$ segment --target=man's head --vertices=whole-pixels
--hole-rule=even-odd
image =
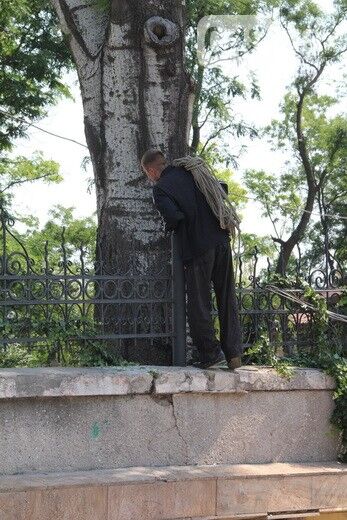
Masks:
[[[141,161],[141,165],[144,171],[149,179],[155,182],[159,180],[161,174],[164,169],[168,164],[163,153],[158,149],[153,149],[146,151],[142,157]]]

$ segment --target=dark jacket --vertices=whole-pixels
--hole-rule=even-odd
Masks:
[[[177,235],[182,260],[184,264],[189,264],[193,258],[197,257],[207,250],[221,243],[227,243],[230,239],[229,232],[221,228],[218,220],[213,213],[204,196],[197,186],[191,173],[186,169],[169,165],[163,171],[160,178],[153,188],[153,199],[155,206],[164,219],[167,231],[174,230]]]

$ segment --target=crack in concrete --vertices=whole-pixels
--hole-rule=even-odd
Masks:
[[[188,372],[185,372],[184,375],[185,375],[185,379],[184,382],[187,382],[189,386],[189,390],[192,384],[193,380],[193,379],[192,375]]]
[[[172,413],[174,421],[174,427],[177,431],[179,437],[183,443],[185,454],[185,464],[188,464],[188,446],[187,442],[183,436],[178,425],[178,418],[175,411],[174,399],[172,394],[162,395],[156,394],[155,382],[159,375],[158,372],[151,372],[152,378],[151,384],[150,386],[149,395],[154,401],[162,406],[170,406]],[[191,381],[192,379],[190,374],[184,374],[187,376],[187,380]],[[147,448],[150,451],[151,440],[149,440]],[[172,430],[172,427],[162,431],[161,433]],[[157,478],[155,480],[162,480],[166,481],[165,479]]]
[[[178,418],[176,414],[175,406],[174,401],[174,396],[172,395],[170,400],[171,404],[172,410],[175,426],[177,430],[178,435],[182,441],[185,449],[185,464],[188,464],[189,459],[188,450],[188,444],[181,432],[178,423]]]
[[[207,389],[208,391],[212,391],[215,390],[215,373],[214,373],[211,371],[205,371],[204,373],[207,379]]]
[[[152,396],[153,396],[154,393],[155,395],[155,378],[156,380],[155,374],[152,374],[152,379],[149,391],[149,395]]]

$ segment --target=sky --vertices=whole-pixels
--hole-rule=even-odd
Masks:
[[[48,185],[40,181],[16,188],[14,202],[17,213],[34,215],[39,218],[41,225],[48,219],[50,209],[58,203],[66,207],[75,207],[75,217],[89,216],[97,209],[94,190],[89,194],[87,190],[89,182],[93,175],[90,164],[85,172],[81,166],[83,160],[88,154],[87,148],[48,135],[32,127],[28,132],[28,137],[17,140],[14,152],[17,155],[31,156],[34,151],[41,150],[47,159],[53,159],[61,165],[61,173],[64,179],[60,184]],[[249,125],[264,126],[279,115],[278,107],[283,98],[286,88],[291,83],[298,66],[298,61],[292,49],[288,38],[275,20],[271,25],[267,36],[258,46],[255,52],[242,61],[242,68],[238,67],[235,61],[228,63],[223,70],[232,74],[239,73],[242,78],[251,70],[255,72],[260,85],[262,99],[258,101],[235,99],[236,115],[246,121]],[[70,85],[74,99],[62,99],[54,106],[50,108],[46,117],[36,124],[42,128],[85,144],[83,124],[83,111],[76,72],[71,72],[62,79]],[[283,169],[285,157],[282,152],[271,150],[269,144],[263,139],[250,140],[246,138],[231,138],[228,143],[232,150],[237,151],[241,145],[247,145],[247,149],[238,160],[239,166],[234,172],[234,178],[242,184],[242,174],[247,169],[263,169],[271,173],[278,173]],[[242,213],[241,231],[263,235],[273,234],[273,228],[268,219],[261,216],[261,207],[256,201],[250,200]]]

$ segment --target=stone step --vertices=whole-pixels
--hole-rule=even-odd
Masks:
[[[246,465],[203,465],[195,466],[139,467],[77,472],[62,472],[5,476],[0,478],[0,520],[123,520],[228,520],[263,519],[268,520],[310,518],[330,512],[341,513],[341,520],[347,517],[347,465],[333,462],[303,464],[289,463],[252,464]]]

